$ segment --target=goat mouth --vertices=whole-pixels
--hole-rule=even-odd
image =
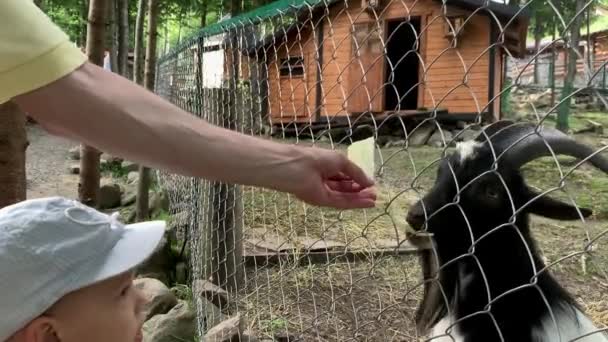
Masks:
[[[426,232],[413,229],[408,229],[405,234],[406,238],[411,244],[417,248],[422,250],[427,249],[433,249],[433,233]]]

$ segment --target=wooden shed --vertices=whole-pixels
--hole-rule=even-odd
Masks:
[[[265,83],[268,114],[273,123],[306,122],[310,123],[339,122],[363,115],[378,117],[389,115],[410,115],[439,110],[452,118],[467,120],[481,115],[499,118],[500,93],[503,82],[503,61],[506,54],[517,58],[525,54],[529,17],[523,8],[482,0],[281,0],[244,14],[216,24],[216,28],[244,27],[274,13],[295,13],[289,25],[273,31],[244,39],[239,45],[247,63],[258,63],[266,68],[263,81],[251,75],[251,82]]]

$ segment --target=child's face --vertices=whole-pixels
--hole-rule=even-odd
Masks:
[[[133,273],[129,272],[72,293],[61,299],[48,313],[52,321],[53,329],[56,333],[59,342],[80,342],[85,341],[98,342],[142,342],[141,329],[143,322],[142,310],[146,300],[133,285]]]

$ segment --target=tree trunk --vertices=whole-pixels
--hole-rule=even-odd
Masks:
[[[570,115],[571,94],[574,87],[574,83],[577,70],[577,65],[578,49],[580,38],[580,32],[583,20],[583,16],[581,12],[574,20],[571,27],[571,35],[569,43],[569,47],[567,57],[567,69],[562,90],[560,102],[558,109],[556,128],[563,132],[567,132],[569,129],[569,113]],[[575,13],[579,13],[582,9],[584,5],[584,0],[576,0],[576,8]]]
[[[26,171],[25,167],[26,157],[26,151],[28,144],[25,127],[26,121],[25,115],[14,102],[0,104],[0,146],[0,208],[22,201],[26,199]]]
[[[542,26],[540,22],[541,20],[540,15],[537,10],[535,17],[534,40],[535,38],[535,52],[538,53],[540,49],[541,43],[543,36],[543,31]],[[540,71],[538,57],[535,59],[534,68],[534,84],[539,84],[540,80]]]
[[[200,23],[201,27],[205,27],[206,25],[206,19],[208,11],[208,0],[201,0],[201,12],[200,10],[201,16],[201,21]]]
[[[141,85],[143,84],[143,58],[144,50],[143,52],[144,26],[144,20],[145,20],[147,0],[138,0],[138,9],[136,21],[135,32],[134,60],[133,69],[133,76],[135,82]]]
[[[99,159],[101,152],[90,146],[81,144],[81,160],[80,181],[78,187],[79,202],[97,208],[100,180],[100,167]],[[87,42],[86,49],[89,61],[99,66],[103,66],[104,50],[104,42],[108,0],[90,0],[87,35]]]
[[[163,55],[167,53],[169,46],[169,42],[168,37],[169,39],[168,26],[166,22],[163,28],[164,28],[164,40]]]
[[[146,53],[144,85],[146,88],[152,91],[154,90],[156,65],[156,52],[158,33],[157,35],[158,4],[158,0],[149,0],[148,7],[148,35]],[[151,170],[140,164],[139,171],[140,177],[139,177],[137,198],[136,215],[138,221],[149,219],[149,210],[148,206],[149,200],[149,191],[151,180]]]
[[[234,17],[241,13],[242,3],[242,1],[240,0],[230,0],[230,4],[231,8],[230,7],[231,12],[231,16]]]
[[[80,4],[81,12],[81,18],[83,19],[83,23],[80,27],[80,39],[79,37],[80,43],[79,41],[80,46],[86,46],[87,34],[87,22],[89,6],[89,0],[81,0]]]
[[[109,24],[110,50],[110,59],[111,71],[118,73],[118,33],[117,0],[109,0],[108,9]]]
[[[128,64],[129,42],[129,0],[117,0],[118,10],[118,52],[117,56],[118,62],[117,64],[118,68],[118,73],[125,77],[128,77]]]

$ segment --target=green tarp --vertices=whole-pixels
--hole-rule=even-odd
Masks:
[[[303,10],[305,11],[311,8],[315,8],[319,6],[327,6],[339,0],[279,0],[263,6],[256,9],[205,27],[199,33],[205,36],[209,36],[219,34],[230,30],[257,23],[266,19],[285,14],[292,14]]]

